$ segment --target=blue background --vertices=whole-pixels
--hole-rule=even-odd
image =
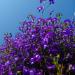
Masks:
[[[37,13],[36,7],[40,5],[38,4],[40,4],[38,0],[0,0],[0,44],[2,44],[3,40],[3,34],[6,32],[11,32],[13,35],[14,36],[17,31],[18,33],[18,28],[20,24],[20,22],[24,20],[28,14],[32,14],[31,13],[35,15],[36,16],[38,16],[38,11]],[[66,18],[64,19],[69,18],[71,19],[74,15],[75,7],[74,6],[75,0],[56,0],[55,4],[53,5],[51,5],[50,9],[55,11],[55,13],[58,12],[62,12],[63,14],[63,18]],[[47,14],[46,12],[45,17]]]

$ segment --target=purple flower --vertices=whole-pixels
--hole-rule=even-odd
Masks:
[[[41,3],[45,1],[47,0],[40,0],[40,4]]]
[[[49,70],[54,69],[55,69],[55,65],[47,65],[47,67]]]
[[[29,69],[24,66],[23,67],[23,74],[25,75],[29,75]]]
[[[30,69],[29,73],[30,71],[30,75],[35,75],[35,69]]]
[[[70,25],[71,21],[72,20],[67,19],[63,21],[65,22],[63,23],[69,23]]]
[[[39,12],[44,10],[44,6],[41,6],[37,7],[37,9]]]
[[[39,54],[35,54],[37,55],[34,55],[34,62],[40,62],[41,60],[41,56]]]
[[[55,0],[49,0],[50,5],[51,4],[54,4],[55,2]]]

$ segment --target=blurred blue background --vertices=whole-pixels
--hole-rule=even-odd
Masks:
[[[0,0],[0,44],[2,44],[3,40],[3,35],[5,32],[9,32],[13,34],[13,37],[17,31],[18,33],[18,28],[20,24],[21,20],[22,22],[28,14],[35,14],[33,15],[38,16],[38,12],[36,11],[36,7],[39,6],[40,2],[39,4],[39,0]],[[62,12],[63,14],[63,18],[72,18],[74,16],[75,6],[74,7],[75,0],[56,0],[56,1],[54,5],[51,5],[50,9],[55,11],[55,13],[58,12]],[[47,14],[46,12],[45,17]]]

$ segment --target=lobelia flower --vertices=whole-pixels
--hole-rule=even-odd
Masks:
[[[40,3],[42,3],[47,0],[40,0]]]
[[[34,59],[37,63],[38,62],[41,60],[41,56],[38,54],[37,53],[34,57]]]
[[[40,13],[40,11],[44,11],[44,6],[39,6],[38,8],[37,6],[37,9]]]
[[[23,68],[23,74],[25,75],[29,75],[29,69],[27,69],[24,65]]]
[[[35,69],[30,69],[29,73],[30,71],[30,74],[28,75],[35,75],[36,71],[35,73]]]

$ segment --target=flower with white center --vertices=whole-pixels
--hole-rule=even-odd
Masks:
[[[44,49],[48,46],[45,44],[44,47]]]
[[[16,62],[18,59],[18,57],[15,57]]]

